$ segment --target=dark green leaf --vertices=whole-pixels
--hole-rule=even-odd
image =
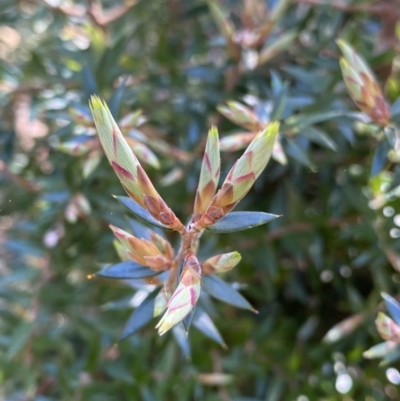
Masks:
[[[116,200],[117,199],[134,214],[141,219],[146,222],[154,226],[164,229],[170,230],[170,228],[164,225],[158,221],[144,208],[135,202],[135,201],[128,197],[118,196],[116,196]]]
[[[207,230],[217,233],[226,233],[244,230],[268,223],[269,221],[281,216],[262,212],[231,212],[215,223],[207,228]]]
[[[97,275],[104,277],[110,278],[121,279],[131,279],[154,276],[160,273],[147,267],[140,265],[133,261],[125,261],[105,268],[98,272]]]
[[[120,339],[121,340],[125,339],[133,334],[139,330],[147,324],[153,318],[154,308],[154,301],[161,287],[158,287],[146,297],[143,301],[135,310],[131,315],[122,332]]]
[[[249,302],[238,292],[234,289],[228,284],[218,277],[214,275],[208,275],[203,277],[202,281],[203,283],[203,289],[212,296],[217,299],[224,302],[235,306],[241,308],[250,310],[255,311]]]

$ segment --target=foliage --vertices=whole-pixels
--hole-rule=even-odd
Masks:
[[[397,399],[400,374],[396,368],[400,270],[399,159],[400,89],[398,83],[398,6],[395,0],[338,2],[308,0],[228,1],[96,1],[4,0],[0,17],[0,254],[0,398],[7,400],[83,400],[158,399],[255,401],[262,400],[342,400],[378,400]],[[172,265],[178,278],[175,258],[179,253],[178,232],[183,233],[193,211],[205,229],[197,250],[181,260],[203,270],[201,295],[193,275],[198,306],[183,323],[193,325],[188,338],[183,324],[178,324],[161,338],[153,328],[153,315],[160,315],[166,306],[163,284]],[[221,162],[220,172],[225,193],[243,173],[239,151],[273,127],[272,120],[281,123],[266,171],[267,157],[257,164],[257,172],[229,202],[220,190],[214,198],[219,179],[219,156],[216,125],[220,134]],[[126,155],[138,156],[121,169],[94,129],[105,114],[114,129],[117,124]],[[91,94],[106,100],[110,113],[98,99],[92,104],[100,113],[92,119],[88,105]],[[204,151],[217,160],[207,172],[201,167]],[[244,217],[252,230],[230,232]],[[140,196],[162,199],[154,210]],[[130,181],[132,168],[142,179],[139,187]],[[392,318],[381,313],[381,292]],[[211,203],[224,211],[216,218],[208,209]],[[386,368],[368,357],[382,357]],[[257,315],[230,305],[258,310]],[[115,174],[103,153],[114,163]],[[127,198],[119,181],[129,190]],[[386,342],[378,345],[380,333]]]

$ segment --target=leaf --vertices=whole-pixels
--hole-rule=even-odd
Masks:
[[[247,309],[257,313],[257,312],[245,298],[228,284],[218,277],[214,275],[211,275],[202,277],[203,287],[204,291],[205,291],[215,298],[219,300],[239,308]]]
[[[299,134],[320,145],[331,149],[335,151],[337,150],[337,144],[324,132],[318,129],[311,127],[310,127],[305,130]]]
[[[186,332],[186,335],[190,334],[189,333],[190,328],[192,324],[196,309],[196,305],[195,305],[188,315],[184,318],[182,322]]]
[[[234,232],[249,229],[261,225],[265,224],[281,216],[262,212],[232,212],[228,214],[218,221],[212,225],[207,227],[207,230],[217,233],[223,233]]]
[[[380,294],[383,298],[385,302],[387,308],[394,321],[399,325],[400,325],[400,303],[392,297],[385,293]]]
[[[154,276],[160,273],[158,272],[129,260],[104,268],[96,274],[102,277],[120,279],[131,279]]]
[[[108,102],[109,107],[110,111],[114,117],[116,119],[119,111],[123,96],[126,86],[126,80],[123,81],[114,91],[111,96]]]
[[[191,355],[191,350],[189,340],[187,335],[187,331],[182,325],[178,324],[179,325],[175,325],[172,329],[172,333],[176,342],[187,360],[189,360]]]
[[[99,92],[95,77],[94,76],[89,66],[85,65],[82,70],[82,75],[83,87],[85,92],[85,96],[88,98],[92,95],[97,93]]]
[[[378,144],[375,151],[372,163],[371,170],[371,177],[375,176],[384,169],[388,161],[387,157],[388,153],[390,150],[390,146],[387,140],[386,139],[382,139]]]
[[[289,118],[285,120],[285,121],[282,125],[282,132],[289,130],[294,133],[298,133],[304,128],[314,124],[326,121],[343,115],[345,112],[338,110],[334,110],[322,113],[308,114],[300,114]]]
[[[208,314],[199,306],[197,306],[193,319],[193,324],[197,329],[210,338],[222,346],[222,347],[227,348],[227,347],[221,335]]]
[[[123,330],[119,340],[123,340],[130,336],[139,330],[147,324],[153,317],[154,305],[154,301],[161,287],[158,287],[147,296],[143,301],[135,310],[131,315]]]
[[[288,141],[287,142],[286,151],[288,155],[289,155],[300,163],[306,166],[312,170],[314,169],[314,167],[308,156],[294,141],[290,140]]]
[[[30,321],[31,322],[23,322],[18,326],[17,326],[12,335],[12,341],[10,346],[7,351],[6,356],[7,359],[10,360],[17,355],[27,343],[34,328],[34,322]]]
[[[118,200],[134,214],[141,219],[146,222],[152,225],[166,230],[170,230],[170,228],[164,225],[154,218],[148,211],[133,200],[131,198],[122,196],[116,196],[114,197]]]

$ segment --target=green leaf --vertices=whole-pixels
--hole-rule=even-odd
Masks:
[[[204,291],[205,291],[215,298],[219,300],[239,308],[248,309],[252,311],[256,312],[249,302],[238,292],[234,289],[227,283],[218,277],[214,275],[211,275],[202,277],[203,287]]]
[[[244,230],[268,223],[269,221],[281,216],[262,212],[248,212],[232,212],[228,214],[218,221],[212,225],[207,227],[207,230],[217,233],[226,233]]]
[[[399,325],[400,325],[400,303],[392,297],[385,293],[380,294],[383,298],[387,308],[391,316],[395,322]]]
[[[282,125],[282,133],[289,129],[293,133],[297,133],[306,127],[318,123],[338,117],[344,115],[344,111],[336,110],[326,112],[322,113],[308,114],[302,114],[293,116],[286,119]]]
[[[324,147],[329,148],[335,151],[337,150],[337,144],[324,132],[318,129],[311,127],[309,127],[303,131],[299,134],[307,138],[315,143]]]
[[[294,141],[290,140],[287,143],[286,150],[287,154],[296,160],[300,163],[306,166],[312,170],[314,169],[314,167],[308,156],[304,150],[299,147]]]
[[[154,301],[161,287],[158,287],[146,297],[143,301],[135,310],[131,315],[123,330],[119,340],[123,340],[132,335],[146,325],[153,318],[154,306]]]
[[[24,347],[28,341],[32,332],[34,328],[34,322],[23,322],[13,331],[11,344],[6,354],[6,359],[10,360],[20,352]]]
[[[371,170],[371,177],[373,177],[383,170],[388,162],[387,156],[389,151],[391,148],[386,138],[383,138],[378,144],[375,151],[372,163]]]
[[[195,314],[193,320],[193,324],[197,329],[223,347],[227,349],[227,347],[221,335],[208,314],[199,306],[197,306]]]
[[[154,276],[160,273],[147,267],[140,265],[133,261],[125,261],[120,263],[107,267],[98,272],[97,275],[104,277],[110,278],[121,279],[131,279]]]
[[[118,200],[126,207],[135,215],[144,221],[156,227],[161,228],[167,230],[171,230],[170,228],[164,225],[154,218],[145,208],[141,206],[133,200],[131,198],[122,196],[116,196],[114,197]]]
[[[187,360],[189,360],[191,355],[191,350],[189,340],[187,333],[187,329],[185,329],[182,325],[178,324],[179,325],[175,325],[172,329],[172,333],[176,342]]]

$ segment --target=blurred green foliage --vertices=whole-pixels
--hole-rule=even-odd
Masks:
[[[113,400],[130,399],[151,400],[253,401],[306,400],[398,400],[400,375],[394,366],[387,370],[364,358],[362,353],[380,341],[373,322],[382,306],[381,291],[397,298],[400,279],[400,173],[396,158],[400,103],[397,21],[400,17],[397,0],[348,2],[307,0],[187,1],[108,1],[1,0],[0,25],[0,398],[8,401]],[[191,212],[206,135],[211,124],[216,124],[222,136],[245,132],[216,110],[231,100],[247,104],[264,124],[273,118],[282,121],[280,143],[287,160],[271,161],[239,209],[266,211],[284,216],[254,230],[216,236],[205,233],[201,248],[209,254],[239,250],[243,261],[224,278],[244,287],[242,293],[260,313],[256,315],[218,302],[211,314],[226,343],[226,350],[194,329],[190,333],[191,356],[170,333],[159,339],[152,324],[122,342],[117,342],[124,324],[143,295],[138,283],[108,280],[95,275],[104,263],[118,263],[109,224],[130,228],[125,209],[110,194],[124,195],[117,178],[104,157],[90,173],[84,172],[82,158],[60,152],[59,145],[72,140],[84,141],[95,131],[80,120],[77,111],[86,112],[88,98],[93,92],[106,99],[117,120],[140,108],[148,121],[141,125],[139,139],[149,144],[160,160],[159,169],[145,168],[168,205],[185,221]],[[339,65],[340,52],[334,40],[345,39],[368,62],[391,105],[391,126],[380,128],[357,109],[346,92]],[[223,153],[223,178],[240,153]]]

